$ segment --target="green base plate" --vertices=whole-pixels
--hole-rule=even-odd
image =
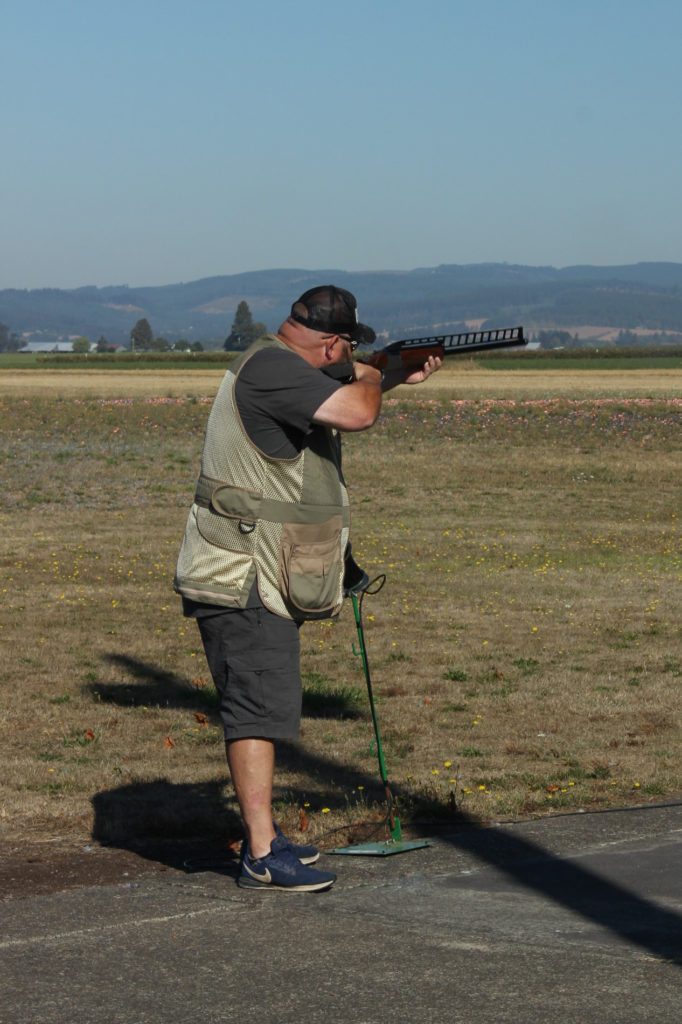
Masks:
[[[328,854],[351,855],[387,856],[430,846],[430,842],[425,840],[405,841],[390,841],[357,844],[324,852]]]

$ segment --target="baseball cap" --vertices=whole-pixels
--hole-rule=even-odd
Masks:
[[[291,318],[313,330],[331,334],[346,335],[356,342],[371,345],[377,336],[372,328],[358,322],[357,305],[355,297],[347,290],[330,285],[312,288],[305,292],[291,307]]]

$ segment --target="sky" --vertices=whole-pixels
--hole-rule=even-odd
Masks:
[[[160,285],[262,269],[406,270],[443,264],[494,262],[557,266],[682,260],[681,2],[677,0],[350,0],[338,5],[309,0],[116,0],[4,0],[0,10],[0,142],[0,288]]]

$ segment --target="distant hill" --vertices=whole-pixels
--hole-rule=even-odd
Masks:
[[[0,320],[14,333],[48,341],[82,334],[95,342],[101,335],[111,342],[128,344],[131,327],[143,316],[150,322],[155,336],[192,341],[227,337],[238,302],[247,300],[253,316],[274,330],[287,315],[292,301],[313,284],[332,282],[352,290],[358,297],[361,319],[393,338],[461,329],[475,322],[489,327],[523,324],[530,333],[557,328],[585,335],[585,331],[682,332],[682,263],[644,263],[622,266],[535,267],[494,263],[465,265],[445,265],[402,272],[345,272],[333,270],[278,269],[207,278],[192,282],[155,287],[91,286],[74,289],[0,290]]]

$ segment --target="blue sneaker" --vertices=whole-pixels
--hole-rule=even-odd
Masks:
[[[289,850],[302,864],[309,865],[314,864],[319,858],[320,854],[318,849],[312,845],[303,845],[295,844],[282,833],[277,823],[273,822],[276,838],[280,839]],[[247,848],[247,843],[245,839],[242,843],[240,853],[240,862],[243,861]]]
[[[327,890],[334,882],[337,876],[331,872],[321,871],[302,864],[287,845],[288,841],[282,836],[276,836],[271,845],[271,852],[262,858],[252,860],[246,848],[241,864],[241,872],[237,882],[241,888],[263,888],[310,892]]]
[[[273,822],[276,837],[283,839],[287,847],[302,864],[306,865],[310,865],[316,862],[319,858],[320,854],[318,849],[312,845],[295,844],[284,835],[277,824]]]

